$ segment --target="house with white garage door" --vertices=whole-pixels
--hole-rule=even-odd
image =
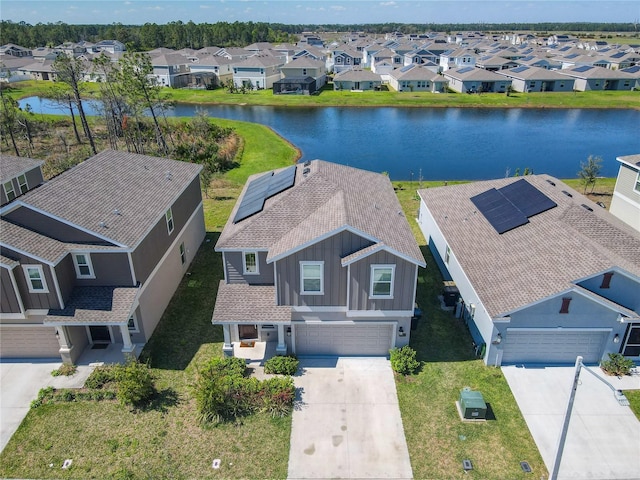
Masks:
[[[640,354],[640,233],[557,179],[546,175],[517,177],[420,190],[419,224],[446,278],[454,281],[461,295],[454,314],[465,322],[486,364],[552,363],[573,364],[579,354],[585,362],[597,363],[614,351],[638,361]]]
[[[389,349],[408,345],[414,309],[418,269],[426,264],[387,176],[319,160],[256,175],[249,178],[214,248],[223,255],[224,279],[219,284],[212,322],[223,327],[225,354],[233,355],[233,344],[256,341],[276,343],[276,353],[304,355],[388,355]]]
[[[0,212],[0,358],[29,357],[60,358],[67,363],[74,363],[87,348],[109,348],[131,353],[150,338],[179,283],[186,272],[204,238],[205,233],[199,173],[202,167],[191,163],[122,152],[106,150],[45,182],[34,171],[43,162],[17,157],[0,156],[4,193]]]

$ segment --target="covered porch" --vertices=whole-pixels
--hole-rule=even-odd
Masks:
[[[275,354],[286,355],[289,349],[291,333],[291,306],[275,306],[275,286],[265,285],[227,284],[221,281],[219,285],[217,297],[212,319],[212,325],[222,325],[224,338],[223,351],[225,355],[232,356],[249,348],[255,348],[256,343],[275,344]]]
[[[60,348],[59,352],[64,363],[75,363],[79,361],[86,350],[109,350],[111,353],[117,344],[121,354],[134,354],[136,347],[132,342],[130,334],[132,319],[135,327],[134,313],[139,289],[122,287],[76,287],[62,309],[50,309],[44,320],[44,325],[55,327]]]

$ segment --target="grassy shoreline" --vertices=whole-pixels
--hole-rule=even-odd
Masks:
[[[244,94],[230,94],[223,89],[207,90],[163,89],[163,94],[167,100],[178,103],[208,105],[266,106],[300,108],[325,107],[357,107],[362,108],[381,107],[434,108],[524,108],[547,109],[627,109],[640,110],[640,91],[611,91],[514,93],[510,95],[494,93],[480,94],[434,93],[424,92],[366,91],[362,92],[334,91],[330,87],[322,90],[320,94],[312,96],[288,95],[275,95],[269,90],[251,91]],[[32,96],[46,96],[51,84],[47,82],[27,81],[11,84],[11,92],[20,99]],[[90,97],[98,95],[98,83],[86,83],[85,87],[86,95]]]

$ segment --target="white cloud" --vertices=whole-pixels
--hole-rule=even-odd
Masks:
[[[211,8],[210,6],[206,5],[200,5],[199,8],[202,9],[207,9]]]
[[[331,10],[338,11],[344,11],[347,9],[343,6],[342,6],[336,5],[338,6],[330,6]]]
[[[152,6],[146,7],[146,10],[163,11],[164,9],[164,8],[158,5],[154,6]]]
[[[389,1],[387,2],[380,2],[380,5],[383,6],[397,6],[396,2],[394,1]]]

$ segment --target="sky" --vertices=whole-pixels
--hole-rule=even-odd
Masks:
[[[640,4],[639,0],[593,1],[569,0],[514,0],[504,1],[482,0],[435,0],[413,1],[391,0],[270,0],[266,1],[244,0],[77,0],[62,1],[53,0],[0,0],[0,20],[23,21],[30,24],[63,22],[69,24],[136,24],[153,23],[162,24],[174,21],[205,23],[247,21],[292,24],[326,24],[385,23],[389,22],[408,23],[427,23],[592,22],[637,22],[640,18]]]

